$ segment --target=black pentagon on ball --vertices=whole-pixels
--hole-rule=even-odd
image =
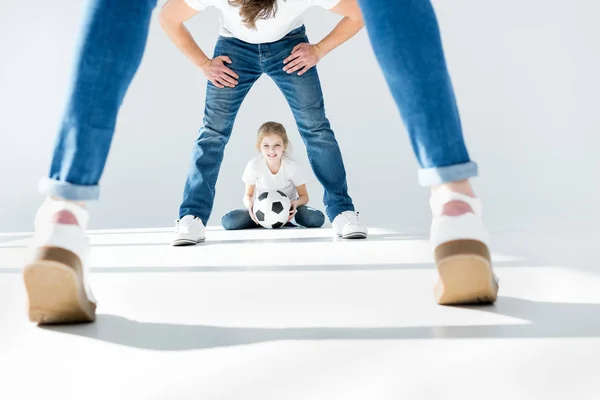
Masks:
[[[281,202],[273,202],[272,205],[272,211],[277,214],[281,213],[284,209],[284,208]]]
[[[285,224],[281,222],[278,222],[274,224],[273,223],[272,228],[276,229],[279,228],[280,228]]]
[[[268,195],[268,192],[264,192],[258,196],[258,200],[260,201],[266,199]]]
[[[282,196],[285,197],[287,197],[287,195],[281,191],[279,190],[276,191]]]
[[[258,210],[255,214],[257,219],[262,222],[263,221],[265,220],[265,216],[263,212],[260,210]]]

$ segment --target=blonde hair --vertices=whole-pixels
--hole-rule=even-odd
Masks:
[[[275,17],[278,10],[277,0],[229,0],[228,2],[231,6],[240,8],[239,13],[245,26],[253,30],[257,30],[256,24],[258,20],[266,20]]]
[[[281,123],[273,122],[267,122],[262,124],[258,131],[256,147],[259,152],[261,149],[261,144],[263,139],[268,136],[278,136],[283,140],[284,147],[288,148],[289,141],[285,127]]]

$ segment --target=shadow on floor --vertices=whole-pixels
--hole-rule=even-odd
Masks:
[[[46,326],[41,329],[75,335],[135,348],[163,351],[176,351],[214,348],[244,345],[276,341],[339,340],[399,340],[422,339],[480,339],[543,338],[592,338],[600,337],[600,304],[535,302],[511,297],[500,297],[495,306],[475,307],[473,309],[526,320],[525,324],[472,326],[393,327],[329,328],[325,327],[291,328],[276,328],[227,327],[139,322],[113,315],[98,315],[96,323],[83,325],[59,326]]]

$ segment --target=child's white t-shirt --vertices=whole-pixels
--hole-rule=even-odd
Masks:
[[[254,44],[269,43],[276,42],[293,30],[302,26],[303,22],[302,14],[309,8],[313,6],[319,6],[326,9],[330,9],[336,6],[340,0],[277,0],[277,11],[274,17],[267,19],[260,19],[256,21],[256,31],[246,27],[239,13],[239,7],[233,6],[229,4],[229,0],[184,0],[190,7],[196,10],[201,11],[210,6],[214,6],[222,12],[220,20],[221,27],[220,32],[221,36],[237,38],[245,42]]]
[[[256,185],[255,192],[255,197],[266,191],[272,191],[279,190],[286,194],[292,201],[298,199],[298,195],[296,187],[306,183],[306,179],[295,162],[291,159],[284,156],[282,159],[280,168],[277,174],[273,174],[269,169],[266,161],[262,155],[251,160],[246,167],[242,179],[247,185]]]

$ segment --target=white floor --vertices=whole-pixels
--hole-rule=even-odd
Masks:
[[[90,325],[40,328],[27,322],[20,268],[29,236],[25,234],[0,234],[0,399],[202,399],[279,400],[560,399],[579,400],[600,399],[600,270],[597,260],[598,245],[590,233],[496,234],[493,256],[501,282],[500,297],[495,307],[442,307],[435,305],[431,292],[436,276],[425,237],[372,228],[369,240],[355,241],[332,240],[330,229],[228,232],[212,229],[205,244],[186,248],[168,247],[169,230],[91,231],[94,290],[99,302],[97,323]]]

